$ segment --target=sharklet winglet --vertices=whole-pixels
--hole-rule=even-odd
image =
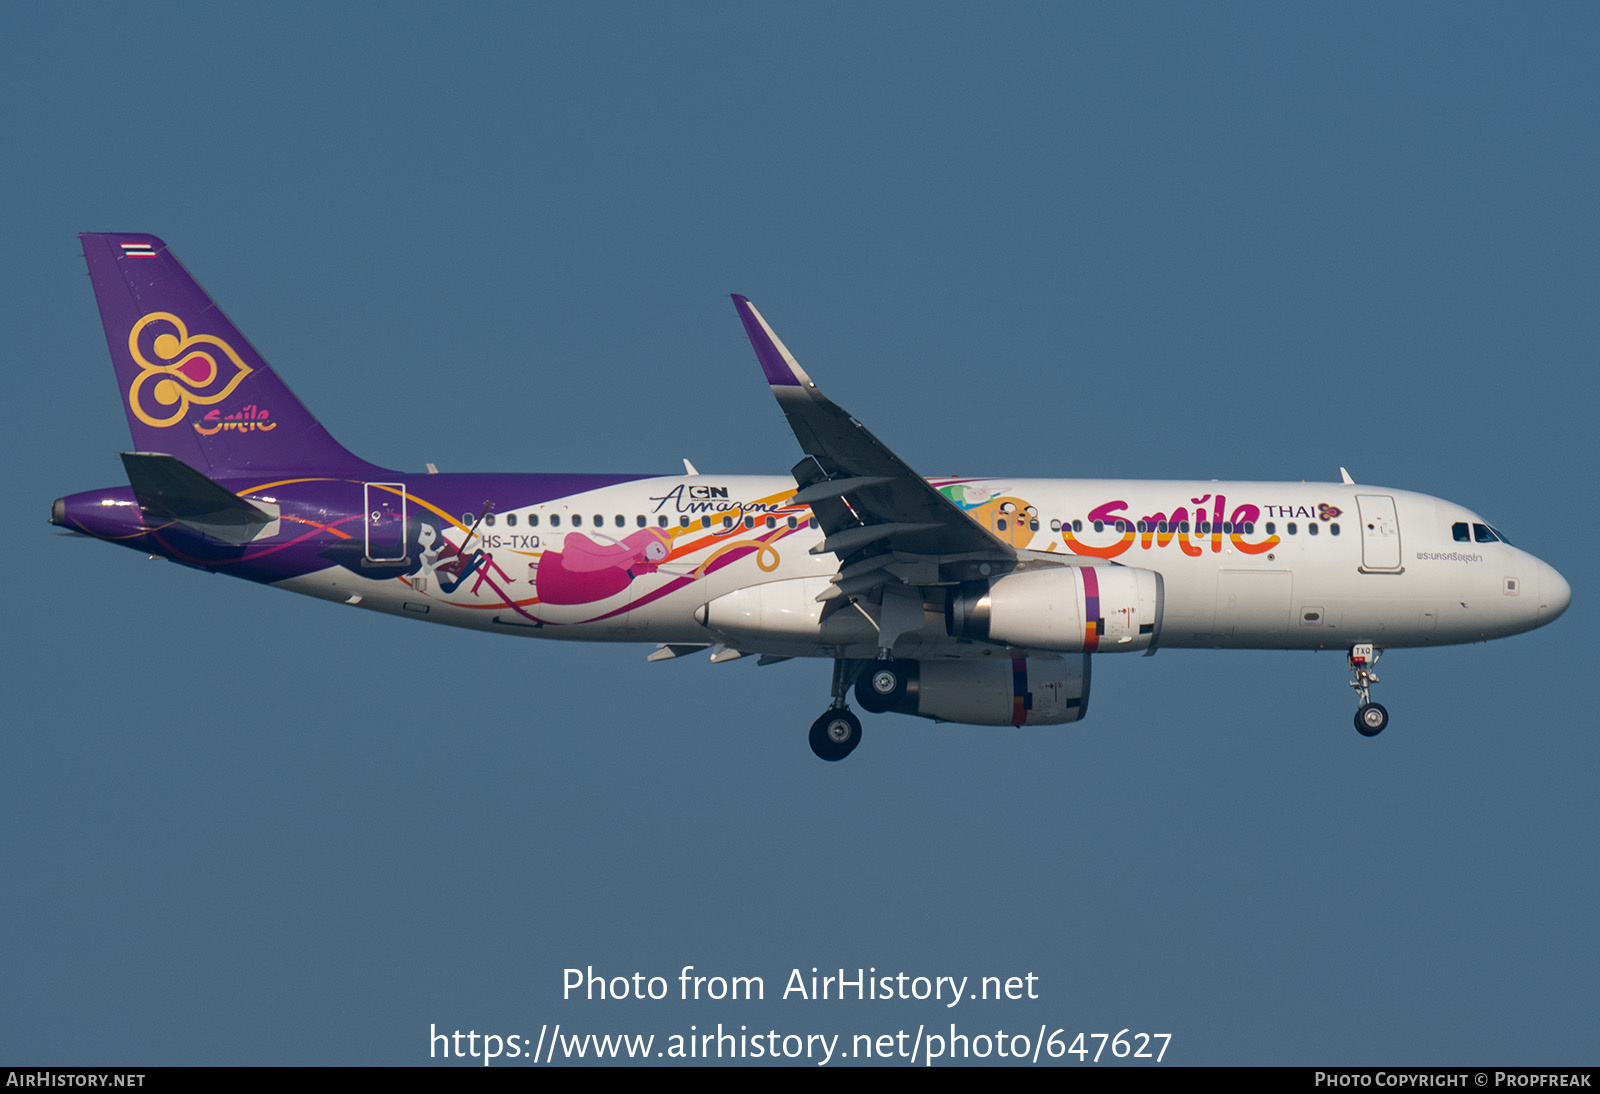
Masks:
[[[774,387],[815,387],[812,381],[750,301],[742,295],[731,294],[736,308],[770,385]]]

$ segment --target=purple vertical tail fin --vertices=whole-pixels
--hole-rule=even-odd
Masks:
[[[158,237],[147,234],[85,233],[80,236],[136,450],[170,454],[214,479],[238,472],[275,472],[361,475],[375,469],[340,446],[277,376]]]

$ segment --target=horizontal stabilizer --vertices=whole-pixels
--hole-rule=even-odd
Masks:
[[[278,513],[243,499],[172,455],[151,453],[122,453],[121,457],[138,504],[147,515],[176,521],[221,541],[238,547],[276,529]]]

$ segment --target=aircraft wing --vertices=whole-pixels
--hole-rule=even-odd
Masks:
[[[922,478],[854,418],[826,397],[815,385],[748,299],[734,294],[735,305],[774,394],[807,457],[792,469],[800,489],[793,501],[810,506],[827,538],[817,551],[837,554],[842,567],[835,579],[835,596],[864,591],[893,578],[911,585],[942,584],[976,575],[977,568],[1010,569],[1018,562],[1018,552],[985,529]]]

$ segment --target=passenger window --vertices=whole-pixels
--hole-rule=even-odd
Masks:
[[[513,513],[506,516],[506,520],[508,527],[517,527],[517,515]]]
[[[538,527],[540,519],[538,514],[530,514],[528,518],[528,527]]]
[[[722,517],[722,528],[725,530],[731,529],[733,525],[732,517]]]
[[[702,529],[709,529],[711,525],[711,518],[708,516],[703,516],[700,521]]]
[[[594,526],[597,528],[603,528],[605,524],[603,515],[595,515],[594,520]]]
[[[747,516],[743,519],[743,523],[746,530],[751,530],[754,526],[754,518]]]
[[[1336,523],[1331,523],[1329,527],[1330,534],[1336,536],[1340,534],[1340,526]]]
[[[1467,522],[1455,522],[1452,526],[1453,541],[1462,543],[1469,542],[1469,532]]]
[[[496,523],[496,516],[492,512],[486,515],[484,522],[488,527],[494,527]],[[1479,528],[1483,528],[1480,524]]]
[[[1051,531],[1054,532],[1058,532],[1062,530],[1062,522],[1058,519],[1052,519],[1050,523]]]
[[[648,522],[647,517],[641,514],[637,516],[636,521],[637,527],[642,528],[646,527]]]
[[[1290,536],[1297,534],[1297,526],[1295,522],[1289,522],[1286,527],[1287,532]]]
[[[1276,533],[1276,527],[1275,522],[1270,521],[1266,523],[1265,530],[1268,535],[1272,535]]]
[[[550,518],[550,523],[552,527],[559,527],[561,523],[561,518],[559,514],[553,514]]]
[[[617,528],[624,528],[626,525],[625,517],[621,514],[617,514],[614,519],[614,523]]]
[[[1095,532],[1104,532],[1104,525],[1102,521],[1097,520],[1093,522],[1093,527]]]
[[[775,518],[771,516],[767,516],[765,519],[765,526],[770,529],[777,527]]]
[[[659,527],[664,528],[668,527],[668,518],[664,515],[659,515],[657,519],[657,523]]]
[[[572,523],[573,527],[581,527],[582,523],[582,518],[581,514],[574,514],[572,517]]]
[[[787,526],[789,529],[793,529],[797,528],[797,518],[791,516],[787,518]]]
[[[1315,522],[1308,523],[1308,534],[1315,536],[1319,533],[1320,525]]]

